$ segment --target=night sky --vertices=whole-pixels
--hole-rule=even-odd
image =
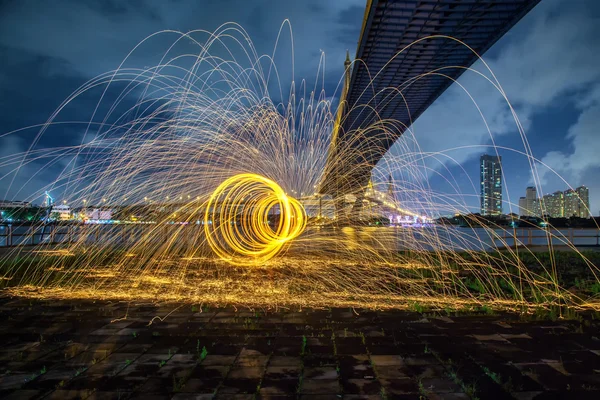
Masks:
[[[302,77],[314,82],[322,50],[326,56],[325,91],[333,95],[342,75],[346,48],[354,55],[364,12],[365,0],[314,0],[250,1],[246,0],[44,1],[0,1],[0,182],[0,198],[28,200],[54,179],[64,166],[56,163],[46,168],[39,164],[22,168],[9,190],[14,174],[9,166],[2,166],[2,160],[27,150],[39,129],[12,131],[45,122],[70,94],[89,79],[116,68],[132,48],[147,36],[157,31],[170,29],[184,32],[195,29],[214,30],[224,22],[237,22],[249,32],[259,53],[271,53],[282,21],[289,18],[293,28],[296,80]],[[590,187],[591,211],[596,216],[600,211],[600,46],[596,35],[600,24],[600,2],[595,0],[544,0],[484,55],[512,103],[525,130],[533,155],[553,170],[540,166],[538,171],[544,194],[584,184]],[[478,209],[479,154],[493,152],[491,139],[471,99],[455,84],[413,125],[415,136],[422,151],[443,153],[431,167],[455,178],[465,203]],[[467,71],[460,80],[477,102],[490,126],[495,144],[515,151],[500,149],[510,201],[515,204],[533,182],[527,158],[520,154],[525,148],[506,103],[489,83]],[[81,143],[82,126],[65,124],[48,132],[36,147],[58,147]],[[98,101],[97,93],[90,93],[62,111],[59,121],[84,120]],[[154,65],[164,51],[164,43],[157,39],[130,61],[139,68]],[[440,193],[457,193],[432,172],[429,179],[432,189]],[[290,74],[291,66],[281,63],[282,77]],[[482,63],[476,63],[473,68],[483,71]],[[290,46],[289,39],[278,46]],[[507,202],[503,211],[510,212]]]

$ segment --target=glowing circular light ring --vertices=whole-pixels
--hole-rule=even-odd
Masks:
[[[286,243],[300,235],[306,227],[306,214],[302,205],[295,199],[287,196],[281,187],[273,181],[260,175],[247,173],[233,176],[221,183],[212,194],[206,206],[204,217],[204,229],[208,243],[218,257],[230,263],[238,265],[260,264],[278,254]],[[269,223],[269,213],[279,207],[280,219],[274,228]]]

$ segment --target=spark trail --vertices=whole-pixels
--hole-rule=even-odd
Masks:
[[[118,213],[122,224],[106,225],[73,224],[52,229],[67,229],[62,245],[40,248],[14,247],[0,258],[2,283],[11,293],[29,296],[231,303],[252,306],[339,306],[384,308],[426,304],[438,307],[491,306],[505,309],[557,304],[586,308],[600,308],[599,300],[588,291],[573,291],[563,278],[564,260],[552,250],[557,243],[569,247],[589,288],[599,283],[597,261],[577,251],[559,231],[546,230],[548,260],[523,246],[513,230],[499,226],[484,227],[477,233],[440,226],[418,229],[339,226],[337,219],[307,213],[307,199],[331,206],[333,199],[316,194],[327,162],[332,130],[345,118],[331,101],[344,93],[344,77],[330,98],[324,93],[324,59],[322,55],[315,84],[283,82],[273,54],[259,56],[249,36],[239,25],[229,23],[212,32],[159,32],[141,41],[115,70],[91,79],[74,92],[39,129],[27,152],[0,158],[0,167],[12,193],[24,193],[27,183],[14,179],[21,171],[33,171],[31,179],[60,164],[63,172],[44,189],[80,206],[107,207]],[[417,134],[409,127],[397,143],[400,154],[386,156],[373,172],[374,188],[364,188],[374,194],[389,175],[401,176],[398,198],[381,200],[381,204],[412,217],[433,212],[468,214],[467,197],[450,173],[444,176],[456,193],[437,193],[428,186],[429,175],[442,173],[428,162],[450,158],[449,154],[420,152]],[[167,37],[175,38],[155,66],[140,69],[128,66],[148,41]],[[39,146],[42,138],[65,124],[82,128],[81,144],[48,149]],[[94,92],[99,99],[88,120],[61,122],[61,110]],[[524,131],[495,76],[468,69],[486,80],[507,100],[525,149],[504,149],[520,153],[531,162],[534,177],[535,165]],[[382,136],[398,131],[397,120],[374,120],[371,126],[356,132],[357,140],[375,130]],[[443,69],[414,77],[389,90],[395,96],[429,73],[445,76]],[[338,150],[334,160],[361,159],[351,146]],[[34,225],[27,231],[39,235],[44,226]],[[482,124],[494,138],[482,113]],[[469,94],[475,108],[480,111],[475,99]]]

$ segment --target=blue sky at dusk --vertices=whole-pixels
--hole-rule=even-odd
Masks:
[[[186,32],[195,29],[213,30],[226,21],[237,22],[247,30],[259,53],[271,53],[282,21],[287,18],[291,21],[294,36],[295,76],[314,82],[322,50],[326,55],[325,91],[333,96],[341,78],[346,50],[355,53],[366,0],[293,0],[271,1],[224,0],[66,1],[21,1],[0,2],[0,110],[0,134],[45,122],[66,97],[89,79],[116,68],[131,49],[148,35],[166,28]],[[600,18],[600,2],[595,0],[543,0],[485,54],[484,58],[498,78],[524,127],[533,155],[556,172],[539,165],[538,172],[543,193],[584,185],[589,186],[592,214],[600,214],[600,45],[596,39]],[[525,148],[506,103],[493,87],[475,74],[467,72],[459,80],[476,100],[491,128],[492,139],[471,101],[455,84],[413,125],[415,138],[423,152],[440,152],[452,158],[440,158],[429,166],[454,176],[464,200],[475,212],[478,207],[479,155],[493,152],[491,143],[521,152]],[[509,198],[515,205],[527,186],[534,183],[527,157],[501,148]],[[43,169],[27,183],[27,168],[20,172],[19,183],[8,190],[9,174],[0,179],[0,198],[27,198],[52,181],[64,166],[59,163]],[[26,151],[38,131],[32,129],[0,136],[0,159]],[[41,145],[55,147],[71,145],[81,140],[81,127],[64,125],[44,136]],[[60,121],[90,119],[90,110],[97,102],[98,92],[90,92],[62,111]],[[164,50],[164,43],[158,40],[131,62],[141,68],[152,65]],[[433,190],[444,194],[455,191],[433,174],[429,179]],[[284,78],[292,67],[284,62],[280,67]],[[478,62],[472,67],[484,72],[482,63]],[[5,176],[10,169],[0,167],[0,173]],[[279,47],[291,46],[285,39]],[[390,152],[400,157],[398,147]]]

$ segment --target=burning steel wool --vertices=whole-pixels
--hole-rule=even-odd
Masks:
[[[211,249],[223,260],[240,265],[261,264],[277,255],[287,242],[299,236],[306,228],[306,216],[303,206],[296,200],[286,195],[279,185],[268,179],[255,174],[240,174],[226,180],[214,191],[205,207],[204,224],[204,232]],[[269,225],[269,215],[277,209],[279,218],[274,229]]]

